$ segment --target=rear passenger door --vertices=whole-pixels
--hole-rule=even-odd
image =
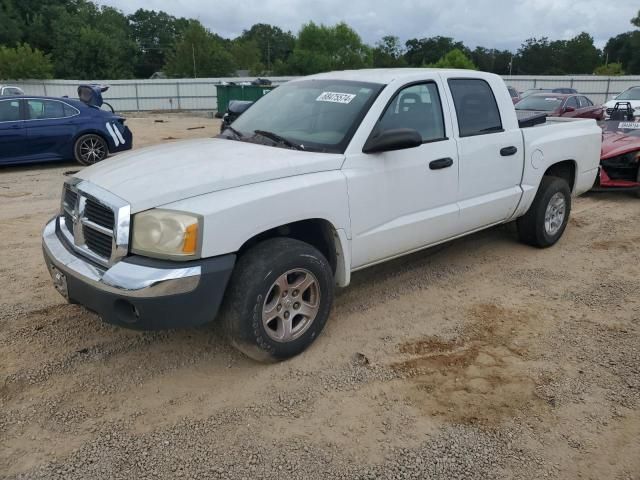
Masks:
[[[460,224],[461,232],[469,232],[486,226],[504,221],[513,214],[521,197],[522,192],[520,184],[522,178],[524,157],[522,133],[519,128],[504,125],[492,88],[485,80],[470,78],[449,78],[448,83],[457,126],[456,137],[460,169],[459,189],[457,197],[460,210]]]
[[[26,132],[24,122],[22,118],[21,107],[22,100],[15,98],[11,99],[0,99],[0,164],[7,164],[21,161],[25,155],[26,139]]]
[[[26,99],[27,129],[27,134],[29,141],[30,159],[35,160],[64,159],[72,157],[72,142],[78,129],[79,117],[79,110],[61,101],[50,99]]]

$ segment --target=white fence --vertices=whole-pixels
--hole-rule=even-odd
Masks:
[[[34,95],[77,97],[77,86],[82,83],[97,83],[109,85],[110,89],[105,94],[103,98],[119,111],[182,110],[206,110],[215,111],[217,106],[217,97],[216,86],[223,82],[246,82],[254,78],[232,78],[170,79],[146,80],[99,80],[89,81],[67,80],[25,81],[11,82],[11,84],[20,86],[27,94]],[[640,76],[630,77],[578,76],[506,76],[505,82],[521,91],[531,88],[571,87],[588,96],[597,104],[605,102],[613,95],[619,93],[632,86],[640,84]],[[281,84],[296,77],[269,77],[275,85]]]

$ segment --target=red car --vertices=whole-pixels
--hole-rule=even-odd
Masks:
[[[555,117],[590,118],[598,120],[602,120],[605,113],[603,107],[594,105],[594,103],[584,95],[578,94],[539,93],[528,96],[519,101],[515,106],[516,110],[520,110],[546,114]]]
[[[513,87],[511,86],[507,86],[509,92],[511,97],[514,104],[518,103],[522,98],[520,95],[520,92]]]
[[[629,102],[618,102],[612,112],[610,118],[604,123],[601,155],[600,170],[595,186],[596,189],[614,189],[635,190],[640,197],[640,121],[634,117],[634,111]]]

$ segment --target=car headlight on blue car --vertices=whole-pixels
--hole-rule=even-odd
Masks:
[[[152,209],[134,215],[132,231],[132,253],[151,257],[175,260],[191,260],[200,257],[202,226],[202,217],[191,213],[162,209]]]

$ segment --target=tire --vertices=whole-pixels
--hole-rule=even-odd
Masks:
[[[88,166],[101,161],[108,157],[109,154],[108,145],[104,138],[96,134],[86,134],[79,137],[74,144],[74,156],[77,162],[83,165]]]
[[[637,182],[640,184],[640,164],[638,168],[637,178]],[[636,190],[636,195],[639,199],[640,197],[640,188],[639,186]]]
[[[561,178],[546,175],[542,180],[533,202],[526,214],[517,220],[518,235],[522,242],[539,248],[546,248],[555,244],[563,234],[569,219],[571,208],[571,192],[567,181]]]
[[[317,249],[306,243],[291,238],[281,237],[266,240],[253,247],[240,257],[230,280],[220,314],[223,330],[233,346],[252,359],[263,362],[271,362],[283,360],[301,353],[319,336],[328,318],[334,298],[334,281],[333,272],[327,260]],[[304,288],[295,288],[302,283]]]

